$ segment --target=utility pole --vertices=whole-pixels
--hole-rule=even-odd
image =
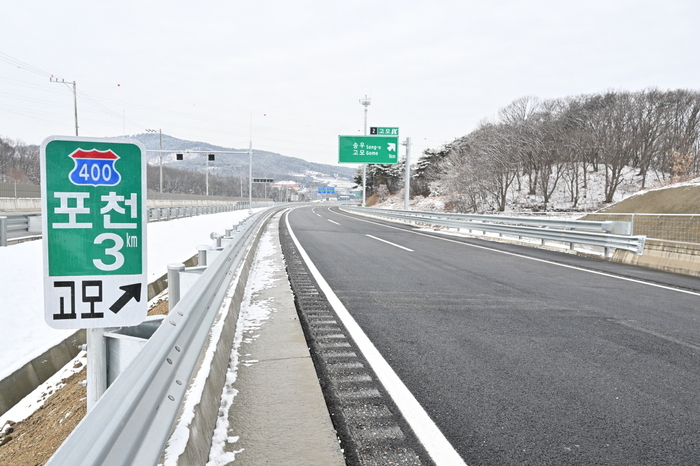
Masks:
[[[74,106],[75,128],[75,135],[78,136],[78,124],[77,101],[77,92],[76,83],[74,80],[72,83],[74,102]],[[54,82],[64,84],[68,86],[64,79],[54,78],[52,75],[50,78],[50,82]]]
[[[367,123],[368,107],[372,100],[365,95],[364,99],[360,99],[360,104],[364,106],[364,135],[367,136]],[[365,164],[363,165],[362,186],[362,206],[365,207],[366,205],[366,171],[367,165]]]
[[[160,148],[159,157],[159,192],[162,193],[163,191],[163,183],[162,160],[162,130],[147,129],[144,131],[156,133],[157,131],[159,134],[159,150]]]

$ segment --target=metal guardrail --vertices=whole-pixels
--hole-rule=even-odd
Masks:
[[[40,215],[11,215],[7,216],[0,216],[0,247],[4,247],[7,246],[8,240],[15,237],[20,237],[30,235],[33,230],[37,230],[35,234],[39,235],[41,228],[41,220]]]
[[[532,217],[474,214],[441,213],[418,211],[408,211],[383,209],[381,210],[408,217],[415,217],[419,216],[424,218],[447,219],[464,220],[515,225],[544,227],[571,230],[598,231],[612,233],[622,235],[632,235],[632,223],[620,221],[600,221],[578,220],[551,218],[536,218]]]
[[[164,221],[188,217],[217,213],[249,209],[249,202],[245,201],[240,201],[233,204],[225,205],[199,206],[157,207],[148,209],[148,222]],[[0,216],[0,247],[5,247],[10,239],[27,236],[41,236],[41,219],[40,214],[26,214],[24,215],[14,215]]]
[[[272,209],[256,214],[239,226],[240,230],[170,313],[134,360],[107,390],[94,408],[82,421],[49,461],[47,466],[148,465],[157,464],[177,415],[189,382],[214,320],[225,297],[228,286],[240,264],[245,258],[245,252],[263,225],[276,210]]]
[[[241,210],[249,208],[248,202],[240,201],[234,204],[226,205],[200,206],[159,207],[151,208],[148,209],[148,222],[162,221],[208,214]]]
[[[623,222],[596,222],[569,220],[537,219],[522,217],[508,217],[481,215],[457,214],[446,214],[431,212],[402,211],[351,207],[344,207],[340,209],[370,216],[419,224],[434,225],[468,230],[468,232],[477,231],[516,236],[519,240],[524,237],[540,239],[543,245],[546,240],[568,243],[571,250],[575,244],[582,244],[604,248],[607,257],[610,249],[620,249],[630,251],[639,255],[643,253],[646,236],[635,236],[577,230],[589,230],[597,228],[601,230],[608,228],[612,230],[631,231],[631,226],[625,226]],[[623,225],[609,225],[616,223]]]

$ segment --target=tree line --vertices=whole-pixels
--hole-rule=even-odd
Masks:
[[[28,145],[21,141],[0,137],[0,181],[14,183],[39,184],[40,178],[39,147],[34,145]]]
[[[481,122],[475,130],[438,149],[426,150],[415,166],[412,174],[411,195],[444,194],[448,200],[451,210],[469,212],[490,210],[505,211],[509,193],[514,189],[538,197],[542,210],[547,208],[556,189],[565,189],[572,209],[576,210],[581,194],[588,188],[590,172],[601,172],[605,181],[601,202],[610,203],[623,180],[623,172],[626,167],[634,168],[642,189],[651,181],[696,177],[700,172],[700,93],[689,90],[660,91],[656,88],[637,92],[613,91],[543,101],[535,97],[521,97],[500,110],[496,118]],[[381,182],[391,193],[401,190],[403,170],[372,169],[374,180],[368,175],[368,185],[373,193],[378,190]],[[387,180],[383,176],[400,178]]]

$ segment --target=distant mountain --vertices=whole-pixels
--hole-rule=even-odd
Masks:
[[[173,153],[163,153],[163,166],[193,171],[203,172],[206,168],[206,153],[187,153],[187,151],[204,151],[215,154],[216,160],[209,163],[210,174],[233,176],[241,173],[247,177],[249,160],[247,149],[227,148],[203,142],[183,140],[162,134],[162,148]],[[308,162],[299,158],[286,156],[272,152],[253,149],[253,178],[272,178],[279,181],[293,177],[298,178],[328,178],[336,177],[351,180],[355,172],[354,168]],[[159,150],[159,133],[142,133],[130,137],[139,141],[149,150]],[[148,164],[153,165],[159,165],[159,154],[155,152],[149,152],[147,156]],[[240,151],[245,153],[237,154],[217,153],[217,151]],[[182,161],[176,161],[176,152],[185,154]]]

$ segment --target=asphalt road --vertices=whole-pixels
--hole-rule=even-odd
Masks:
[[[531,248],[435,234],[400,225],[361,218],[324,207],[291,210],[289,217],[291,228],[327,282],[392,367],[468,465],[691,465],[700,463],[700,280]]]

